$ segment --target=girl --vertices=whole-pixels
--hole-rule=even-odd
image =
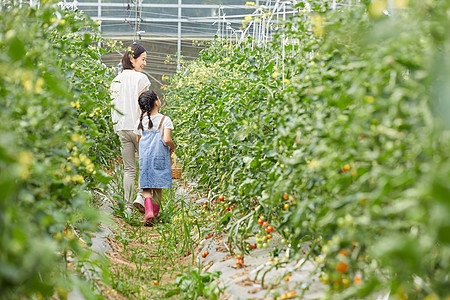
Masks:
[[[138,151],[138,144],[136,140],[136,136],[133,131],[136,127],[135,124],[139,117],[138,98],[140,94],[149,88],[150,82],[146,75],[142,73],[143,69],[146,65],[146,51],[144,47],[139,44],[134,43],[128,47],[122,58],[123,72],[116,76],[111,85],[111,96],[113,100],[114,109],[112,111],[112,121],[115,123],[114,130],[118,135],[121,142],[121,150],[124,166],[123,186],[124,188],[124,199],[127,206],[126,212],[128,215],[131,211],[131,202],[134,197],[134,185],[136,173],[136,166],[135,151]],[[142,197],[138,194],[136,201],[143,204]]]
[[[161,102],[154,91],[145,91],[139,97],[138,103],[141,110],[141,113],[136,132],[139,149],[140,186],[143,190],[143,195],[145,199],[145,215],[144,222],[150,225],[159,212],[162,195],[162,188],[172,188],[172,179],[170,157],[175,150],[175,146],[171,137],[171,131],[173,128],[173,124],[170,118],[159,113],[161,106]]]

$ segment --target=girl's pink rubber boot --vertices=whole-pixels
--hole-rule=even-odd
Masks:
[[[160,205],[159,205],[156,203],[153,204],[154,217],[156,218],[158,216],[160,209]]]
[[[146,197],[144,203],[145,201],[145,215],[144,219],[145,223],[151,222],[154,217],[155,217],[154,210],[152,203],[151,197]]]

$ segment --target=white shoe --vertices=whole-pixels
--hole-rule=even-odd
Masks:
[[[133,206],[139,210],[139,212],[143,213],[144,215],[145,211],[145,207],[144,200],[140,193],[138,193],[138,194],[135,201],[133,202]]]

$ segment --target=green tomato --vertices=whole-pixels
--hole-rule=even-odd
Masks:
[[[267,243],[263,243],[262,246],[264,248],[268,248],[268,244]]]

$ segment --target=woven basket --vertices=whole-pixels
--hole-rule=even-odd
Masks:
[[[181,164],[177,165],[176,156],[174,156],[173,162],[171,156],[171,165],[172,175],[172,179],[180,179],[181,177],[181,171],[182,167]]]

